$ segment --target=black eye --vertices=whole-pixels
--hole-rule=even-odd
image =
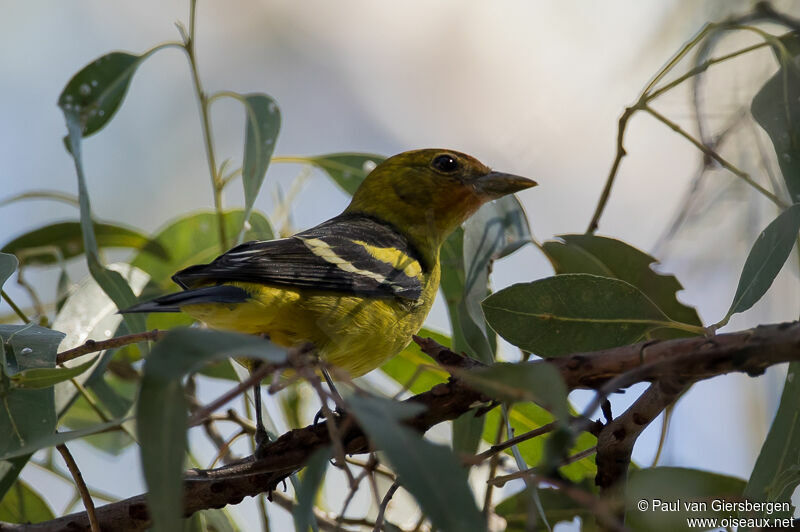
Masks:
[[[444,173],[452,173],[456,171],[459,167],[459,163],[452,155],[446,154],[442,154],[435,157],[432,162],[432,167],[437,170]]]

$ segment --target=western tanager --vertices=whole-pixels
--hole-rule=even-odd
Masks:
[[[401,153],[382,162],[363,181],[344,212],[328,221],[290,237],[267,241],[252,241],[236,246],[210,263],[188,267],[172,277],[184,290],[133,306],[121,312],[184,312],[214,328],[266,335],[278,345],[291,346],[311,342],[321,358],[357,377],[375,368],[405,348],[422,325],[434,301],[440,279],[439,249],[446,238],[485,202],[537,185],[530,179],[493,171],[471,156],[451,150],[425,149]]]

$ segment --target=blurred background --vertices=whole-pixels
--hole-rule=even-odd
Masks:
[[[617,121],[624,108],[633,103],[650,78],[704,23],[748,10],[752,2],[740,1],[477,2],[250,1],[234,0],[198,3],[197,56],[206,91],[266,92],[278,102],[283,120],[275,155],[315,155],[345,150],[388,155],[421,147],[447,147],[470,153],[491,167],[537,179],[541,186],[519,194],[538,240],[586,230],[615,154]],[[56,100],[65,83],[88,62],[114,49],[140,53],[160,42],[180,39],[174,21],[188,22],[188,0],[132,3],[85,1],[36,3],[0,0],[0,200],[36,188],[76,193],[75,169],[61,142],[66,130]],[[670,238],[662,238],[683,206],[703,162],[698,150],[645,113],[632,118],[625,141],[627,153],[598,233],[629,242],[659,258],[658,271],[674,273],[685,287],[679,299],[696,307],[706,325],[720,320],[729,306],[746,254],[758,234],[776,214],[773,206],[723,169],[711,168],[696,187],[685,223]],[[152,232],[179,214],[213,207],[197,105],[185,56],[175,49],[158,52],[139,68],[115,120],[84,144],[84,161],[95,217]],[[734,375],[699,383],[677,404],[660,464],[685,466],[748,478],[780,398],[785,369],[776,367],[757,379]],[[703,119],[713,133],[725,127],[748,109],[752,96],[777,67],[768,49],[713,67],[699,92]],[[302,166],[276,163],[271,166],[255,208],[271,215],[277,198],[293,193],[291,228],[304,229],[339,213],[348,198],[318,171],[299,183]],[[74,442],[73,450],[88,482],[121,497],[142,492],[135,449],[110,458]],[[766,297],[748,312],[735,316],[724,331],[797,318],[800,295],[795,255]],[[765,168],[777,169],[772,148],[762,131],[745,115],[721,151],[727,158],[765,183]],[[41,225],[78,218],[75,207],[50,201],[24,201],[0,207],[0,244]],[[237,102],[222,99],[212,107],[213,132],[218,159],[241,160],[245,114]],[[552,275],[548,261],[531,245],[496,264],[492,281],[495,288]],[[690,84],[686,84],[656,100],[655,108],[693,133],[696,129]],[[661,428],[659,418],[639,440],[633,457],[645,466],[653,460]],[[38,269],[28,277],[44,294],[55,294],[57,270]],[[754,36],[737,34],[720,41],[716,55],[758,42]],[[444,306],[438,302],[428,322],[436,329],[449,329]],[[243,524],[257,522],[251,500],[233,510]],[[243,206],[240,184],[226,188],[225,207]],[[44,492],[57,513],[66,503],[55,486]],[[7,290],[16,301],[28,306],[27,295],[10,281]],[[22,476],[41,489],[42,475],[29,467]],[[86,275],[81,260],[69,264],[73,281]],[[800,3],[783,1],[774,7],[798,15]],[[631,402],[631,392],[614,400],[615,413]],[[276,523],[288,523],[282,510],[269,506]],[[577,406],[590,396],[574,393]],[[219,393],[212,382],[205,393]],[[109,261],[128,256],[110,253]],[[2,302],[0,315],[11,313]]]

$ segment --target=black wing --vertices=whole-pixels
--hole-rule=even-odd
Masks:
[[[189,267],[175,274],[172,279],[184,288],[235,281],[261,283],[271,285],[297,287],[382,298],[401,298],[415,300],[420,297],[422,289],[420,272],[427,270],[421,256],[406,238],[389,225],[368,217],[357,215],[341,215],[313,228],[288,238],[266,241],[251,241],[235,247],[208,264]],[[381,258],[391,257],[395,259],[390,262],[376,258],[369,248],[387,251]]]

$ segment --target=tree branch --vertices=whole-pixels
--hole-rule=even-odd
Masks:
[[[630,422],[638,424],[634,414],[652,417],[656,408],[675,396],[675,390],[696,381],[732,372],[743,372],[753,376],[762,374],[768,366],[800,359],[800,322],[761,326],[743,332],[638,344],[560,358],[536,361],[531,364],[551,364],[560,370],[568,389],[582,388],[599,389],[609,384],[623,388],[639,382],[661,379],[679,383],[670,391],[659,385],[658,392],[647,393],[615,422],[622,426]],[[273,491],[282,480],[302,467],[316,449],[330,444],[327,428],[322,424],[289,431],[266,448],[264,458],[256,461],[251,457],[217,469],[188,471],[186,475],[184,513],[189,515],[199,510],[239,503],[245,497]],[[477,402],[487,401],[486,397],[453,378],[407,400],[424,405],[426,410],[406,422],[421,433],[439,423],[454,419],[466,412]],[[97,508],[97,517],[102,528],[116,531],[143,530],[151,525],[143,494]],[[89,522],[85,511],[34,525],[0,525],[0,531],[28,530],[32,531],[89,530]],[[424,351],[445,367],[469,368],[480,364],[438,345],[432,340],[415,339]],[[345,415],[339,422],[342,432],[342,441],[347,454],[367,453],[370,449],[366,437],[353,419]]]

